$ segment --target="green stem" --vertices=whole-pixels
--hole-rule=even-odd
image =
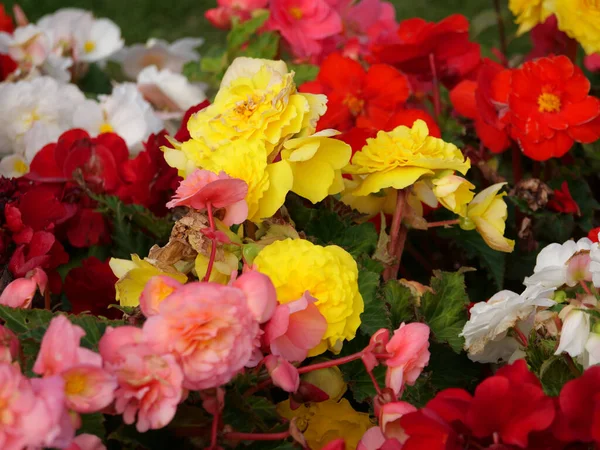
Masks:
[[[205,282],[209,281],[212,270],[216,256],[217,241],[213,239],[211,242],[211,251],[207,268],[206,273],[202,281]],[[215,232],[215,226],[212,208],[212,205],[208,202],[207,207],[209,223],[211,231]]]

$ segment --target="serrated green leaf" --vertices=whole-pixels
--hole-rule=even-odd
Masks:
[[[549,211],[544,211],[535,218],[533,228],[534,234],[538,240],[550,242],[563,242],[571,238],[572,235],[575,228],[575,220],[573,216]]]
[[[467,319],[467,307],[469,302],[464,281],[464,274],[460,272],[448,272],[434,271],[434,275],[431,280],[431,287],[434,292],[427,292],[422,296],[420,312],[429,326],[436,341],[448,343],[456,353],[460,353],[464,343],[464,338],[458,337]]]
[[[529,345],[526,350],[527,360],[531,370],[540,380],[547,395],[555,396],[559,394],[565,383],[575,378],[565,359],[562,355],[554,355],[555,349],[557,345],[556,339],[536,340],[534,332],[531,333],[534,339],[530,339]]]
[[[386,302],[390,308],[392,324],[392,328],[396,330],[402,322],[409,322],[415,320],[414,313],[415,299],[409,288],[400,284],[398,280],[390,280],[383,288],[383,294]]]
[[[364,312],[360,315],[361,320],[360,329],[365,334],[370,336],[380,329],[383,328],[391,329],[391,324],[389,311],[383,299],[377,295],[377,289],[379,285],[380,275],[376,273],[360,270],[358,280],[359,290],[363,298],[364,304]]]
[[[577,221],[578,226],[586,233],[594,227],[594,212],[600,209],[600,205],[596,200],[590,186],[584,178],[577,178],[568,181],[568,185],[571,195],[579,207],[581,212],[581,216]]]
[[[469,360],[465,353],[457,354],[445,345],[432,343],[429,350],[431,354],[429,362],[425,370],[431,373],[430,381],[435,392],[448,388],[461,388],[471,390],[476,386],[482,375],[483,365]]]
[[[288,67],[290,70],[295,72],[294,81],[298,86],[305,82],[312,81],[316,78],[320,70],[319,66],[310,64],[288,64]]]
[[[235,51],[243,45],[262,27],[269,17],[269,11],[262,11],[254,17],[244,22],[240,23],[238,19],[234,17],[231,31],[228,33],[227,37],[228,51],[230,52]]]
[[[279,417],[276,411],[276,406],[266,398],[257,396],[245,397],[236,389],[231,389],[227,391],[225,403],[225,409],[223,415],[223,421],[233,427],[236,431],[247,432],[252,432],[258,430],[262,432],[266,432],[275,424],[279,422]]]

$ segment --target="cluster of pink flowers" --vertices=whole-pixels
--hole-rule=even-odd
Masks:
[[[391,3],[380,0],[363,0],[356,2],[348,0],[218,0],[218,7],[207,11],[205,15],[212,24],[220,28],[229,28],[233,17],[241,21],[248,20],[257,9],[268,9],[270,16],[265,29],[278,31],[285,40],[294,56],[299,60],[317,63],[330,53],[341,49],[346,56],[357,57],[368,53],[369,45],[397,42],[398,38],[395,33],[397,26],[394,7]]]

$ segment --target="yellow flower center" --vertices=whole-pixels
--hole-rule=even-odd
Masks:
[[[106,122],[105,122],[100,125],[100,133],[109,133],[114,131],[114,129],[110,123]]]
[[[290,15],[296,19],[296,20],[300,20],[303,16],[303,12],[301,8],[297,7],[291,7],[289,10]]]
[[[560,99],[557,95],[550,93],[545,92],[541,94],[538,98],[538,106],[540,112],[556,112],[560,111],[561,107],[561,103]]]
[[[236,103],[234,110],[237,115],[247,118],[251,117],[254,112],[258,107],[258,103],[255,98],[250,98],[247,100]]]
[[[352,115],[357,116],[363,111],[364,105],[364,100],[360,99],[356,97],[351,94],[348,94],[342,103],[347,106],[350,111]]]
[[[89,40],[85,42],[83,48],[85,52],[86,53],[90,53],[95,50],[96,46],[95,42]]]
[[[18,173],[23,174],[27,173],[28,169],[28,164],[21,160],[16,160],[13,165],[13,170]]]
[[[77,373],[66,375],[65,380],[65,393],[70,396],[75,395],[81,394],[86,388],[87,382],[85,375]]]

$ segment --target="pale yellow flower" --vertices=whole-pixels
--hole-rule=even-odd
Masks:
[[[352,163],[345,170],[349,173],[364,176],[361,184],[352,194],[362,196],[378,192],[382,189],[392,187],[396,189],[402,189],[412,185],[424,176],[434,176],[439,172],[446,170],[456,170],[464,174],[470,169],[470,162],[455,145],[429,135],[429,131],[425,122],[417,119],[411,128],[400,126],[389,132],[379,131],[375,139],[367,139],[367,144],[353,156]]]
[[[515,23],[519,25],[517,35],[521,35],[529,31],[538,24],[545,22],[548,17],[553,13],[553,4],[555,0],[509,0],[509,8],[516,17]]]
[[[476,229],[490,248],[505,252],[512,252],[514,248],[514,241],[504,237],[505,227],[505,222],[507,218],[507,206],[505,202],[502,198],[506,193],[497,194],[506,183],[497,183],[485,189],[476,195],[474,199],[468,204],[466,218],[462,219],[460,224],[461,228],[468,230]]]
[[[438,178],[432,179],[433,188],[433,192],[441,204],[447,209],[461,216],[465,216],[467,211],[467,204],[472,201],[475,195],[472,189],[476,189],[474,185],[465,179],[455,175],[452,174]]]

